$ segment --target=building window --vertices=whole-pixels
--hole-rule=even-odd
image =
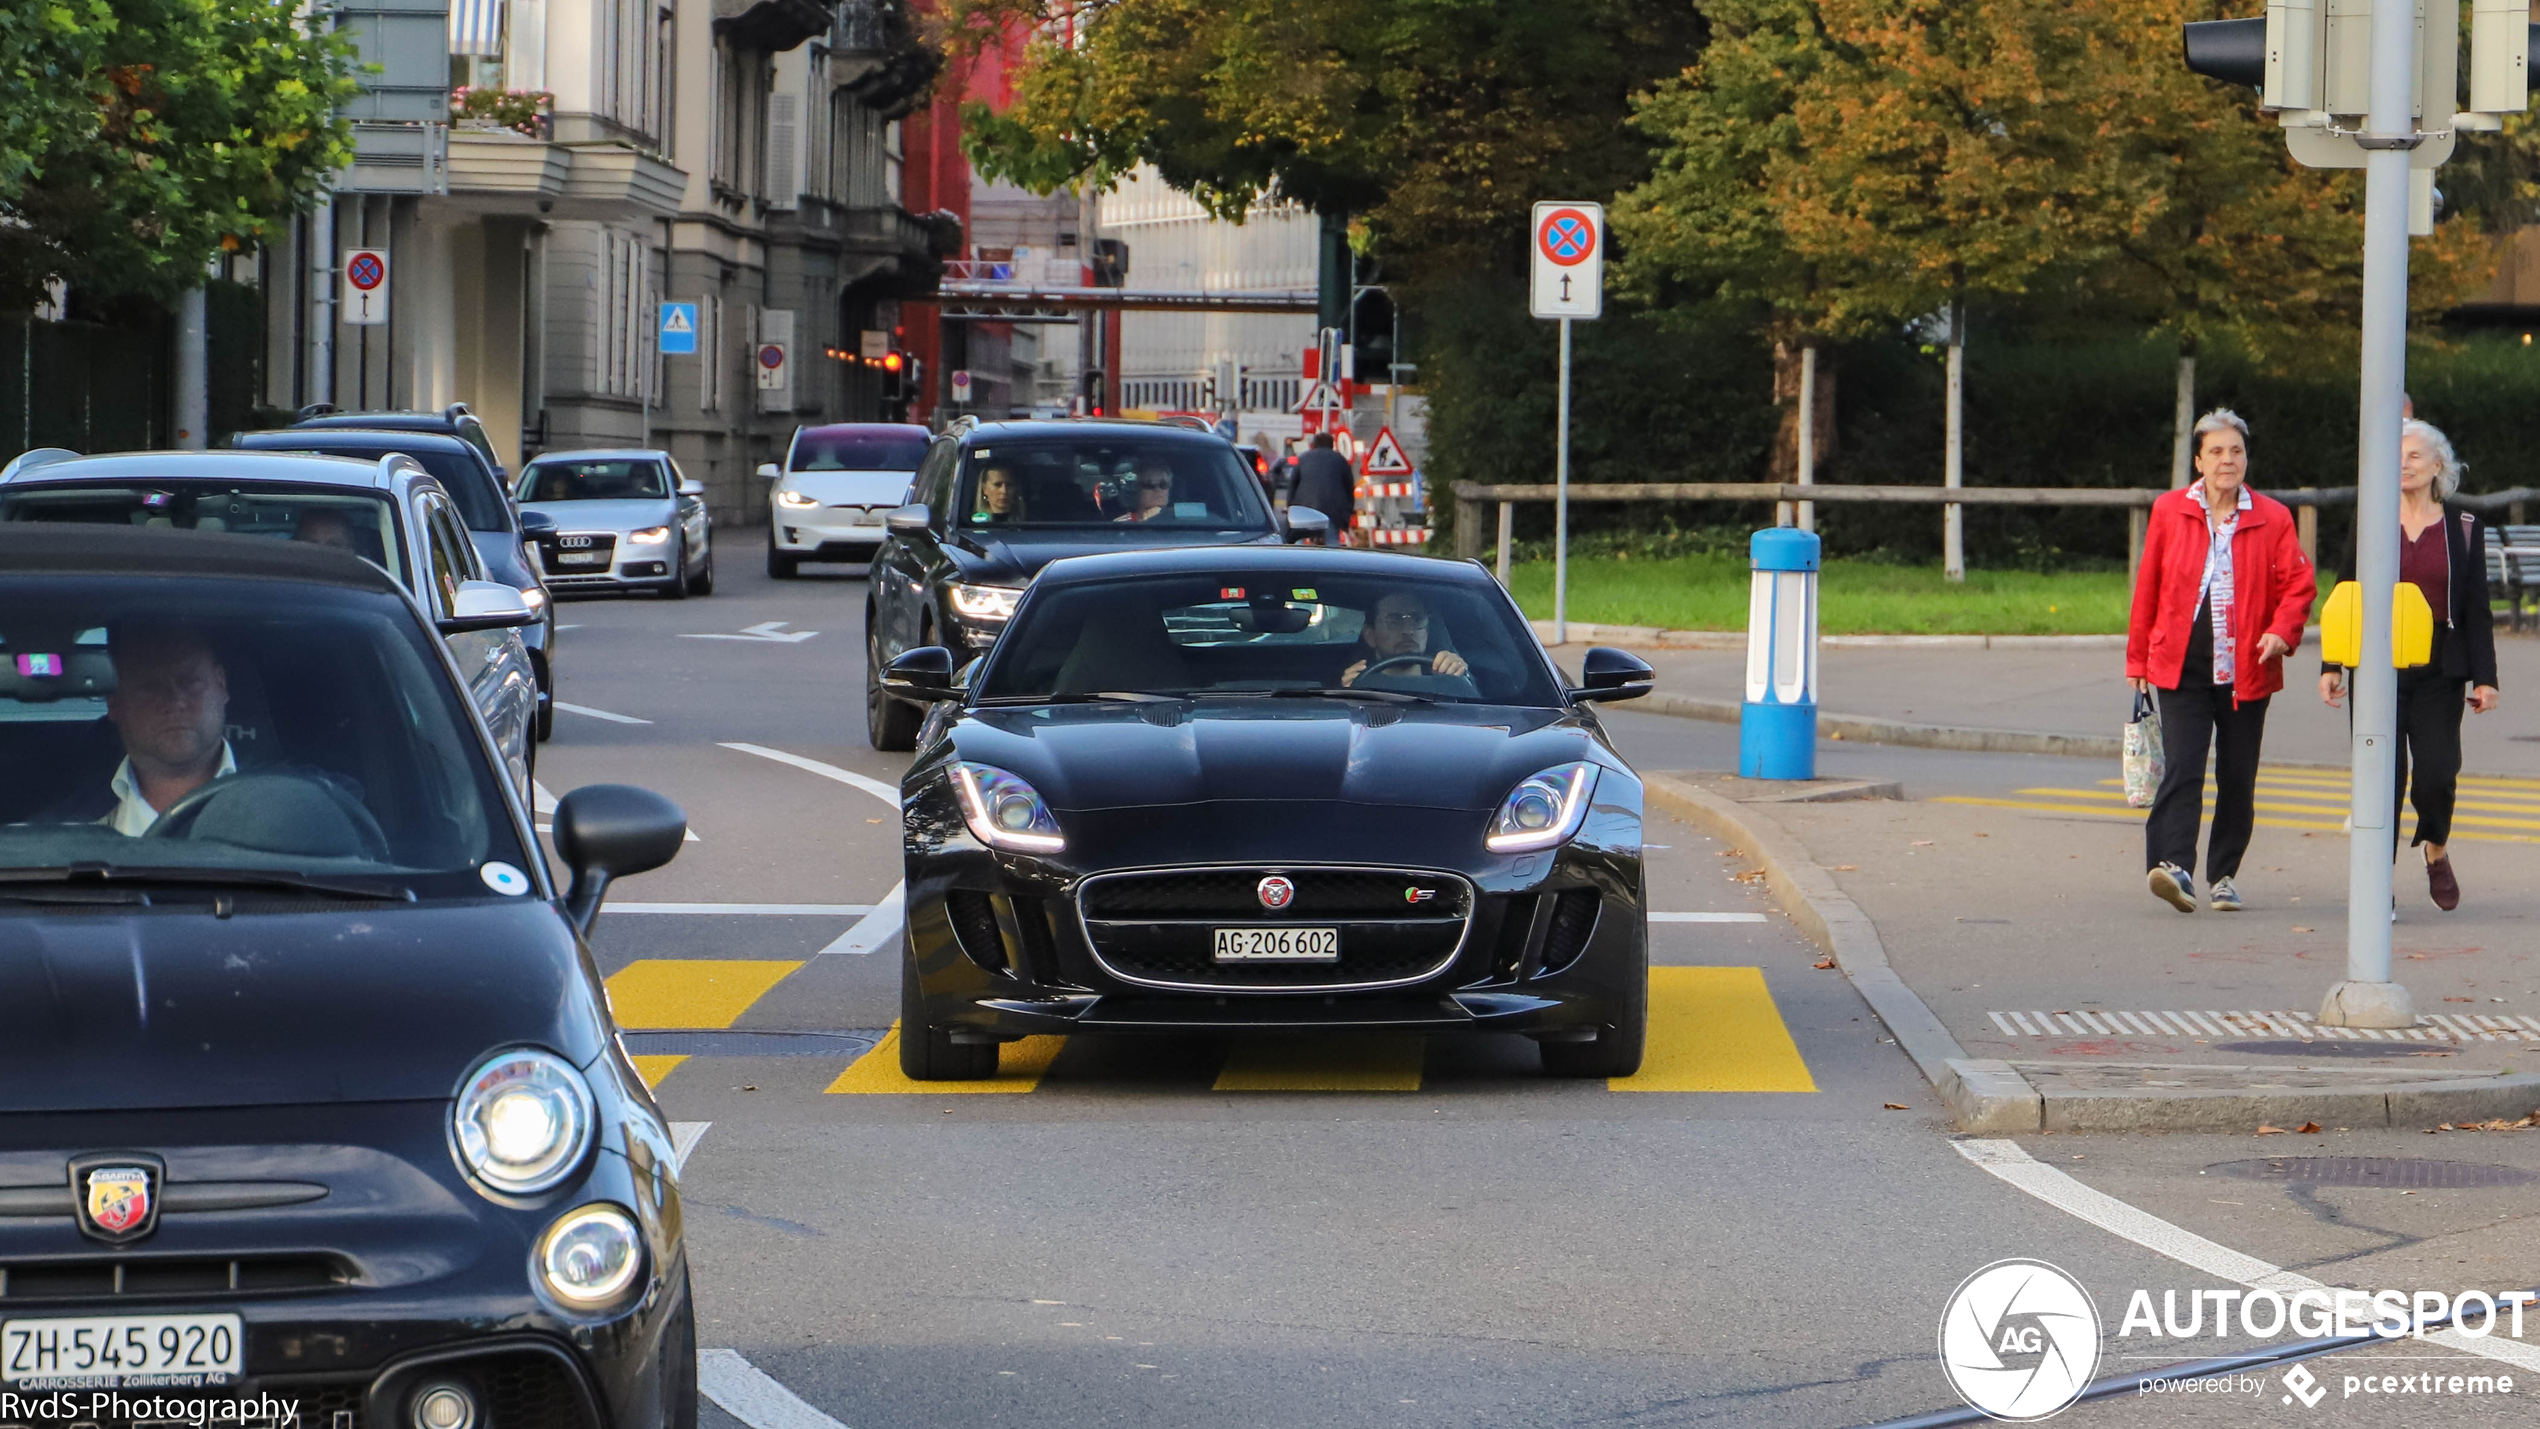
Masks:
[[[884,126],[882,139],[883,167],[886,197],[891,204],[900,205],[903,201],[903,179],[904,157],[902,124],[895,119]]]

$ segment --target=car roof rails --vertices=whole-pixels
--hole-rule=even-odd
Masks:
[[[456,401],[448,405],[441,414],[455,421],[457,418],[475,415],[465,401]]]
[[[58,447],[43,447],[28,450],[0,467],[0,482],[4,482],[22,471],[80,457],[81,453]]]
[[[964,413],[949,420],[944,430],[946,435],[962,435],[974,430],[982,424],[982,418],[975,414]]]
[[[1214,424],[1194,416],[1173,414],[1162,416],[1156,419],[1161,424],[1197,431],[1214,431]]]
[[[331,402],[318,402],[304,405],[294,413],[295,420],[305,420],[340,413],[343,409]]]

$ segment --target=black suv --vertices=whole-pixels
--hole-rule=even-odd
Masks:
[[[869,567],[866,678],[869,741],[878,750],[911,750],[924,709],[882,691],[878,672],[907,649],[943,645],[960,665],[986,652],[1004,628],[1026,583],[1052,559],[1102,552],[1207,545],[1272,545],[1327,533],[1325,515],[1292,506],[1282,519],[1265,499],[1255,473],[1231,443],[1211,432],[1121,420],[1005,421],[962,426],[936,439],[912,481],[909,505],[888,515],[885,536]]]
[[[309,453],[370,459],[394,452],[412,456],[450,492],[490,577],[518,588],[541,620],[522,629],[538,683],[537,739],[546,740],[552,731],[556,641],[554,610],[543,577],[524,549],[524,543],[552,533],[552,518],[520,512],[509,494],[501,465],[494,460],[481,422],[456,403],[449,414],[385,412],[329,415],[302,421],[289,429],[235,434],[230,445],[241,449]]]
[[[432,433],[457,437],[476,448],[496,475],[498,486],[508,488],[509,471],[501,463],[484,424],[463,401],[437,411],[399,410],[348,412],[323,402],[298,409],[293,426],[297,428],[324,428],[331,427]]]

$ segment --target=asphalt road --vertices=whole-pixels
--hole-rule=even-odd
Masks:
[[[861,703],[862,581],[841,567],[773,583],[744,533],[729,541],[714,598],[573,601],[563,606],[558,721],[539,774],[558,793],[593,781],[645,784],[681,802],[696,836],[670,868],[619,884],[593,938],[622,1023],[691,1150],[683,1178],[715,1429],[848,1426],[1854,1424],[1957,1404],[1934,1348],[1944,1302],[1969,1274],[2007,1256],[2045,1259],[2089,1286],[2106,1327],[2104,1373],[2219,1352],[2248,1340],[2117,1338],[2130,1292],[2231,1287],[2179,1228],[2332,1284],[2380,1285],[2385,1267],[2499,1287],[2540,1282],[2540,1267],[2443,1256],[2530,1214],[2529,1187],[2449,1191],[2408,1202],[2240,1182],[2228,1209],[2208,1168],[2283,1149],[2237,1137],[2032,1138],[2035,1171],[1979,1167],[1866,1007],[1715,844],[1662,816],[1650,826],[1654,909],[1743,920],[1654,924],[1658,1009],[1647,1089],[1547,1082],[1523,1039],[1269,1046],[1197,1039],[1010,1053],[1005,1095],[910,1089],[864,1054],[896,1015],[896,941],[860,948],[854,930],[897,883],[896,757],[866,748]],[[2070,1411],[2084,1425],[2238,1424],[2256,1415],[2375,1425],[2506,1422],[2526,1415],[2515,1399],[2344,1397],[2330,1361],[2316,1411],[2265,1392],[2118,1402]],[[1836,750],[1826,768],[1900,775],[1920,792],[2014,788],[2052,761],[1895,750]],[[1643,768],[1726,767],[1731,728],[1624,713],[1613,728]],[[2537,1135],[2483,1138],[2473,1159],[2540,1167]],[[2415,1137],[2337,1137],[2343,1154],[2437,1155]],[[2430,1345],[2395,1351],[2463,1374],[2516,1369]],[[2141,1222],[2105,1212],[2086,1187],[2124,1198]]]

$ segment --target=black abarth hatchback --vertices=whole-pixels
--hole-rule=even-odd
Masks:
[[[554,841],[575,882],[561,897],[448,653],[414,602],[378,566],[320,545],[191,532],[77,526],[0,528],[0,1422],[271,1422],[339,1429],[683,1429],[696,1419],[694,1336],[671,1135],[619,1044],[582,934],[611,878],[660,865],[678,850],[685,818],[658,795],[614,785],[577,790],[555,811]]]
[[[1641,1060],[1647,998],[1641,783],[1607,740],[1592,704],[1647,693],[1650,667],[1620,650],[1589,650],[1580,686],[1568,686],[1504,591],[1478,565],[1334,550],[1213,548],[1083,557],[1050,563],[1023,596],[1002,641],[962,674],[941,646],[904,653],[883,677],[894,694],[936,702],[903,787],[907,915],[899,1053],[908,1076],[949,1080],[992,1075],[1001,1043],[1031,1034],[1351,1030],[1519,1032],[1538,1040],[1547,1071],[1570,1076],[1627,1076]]]

